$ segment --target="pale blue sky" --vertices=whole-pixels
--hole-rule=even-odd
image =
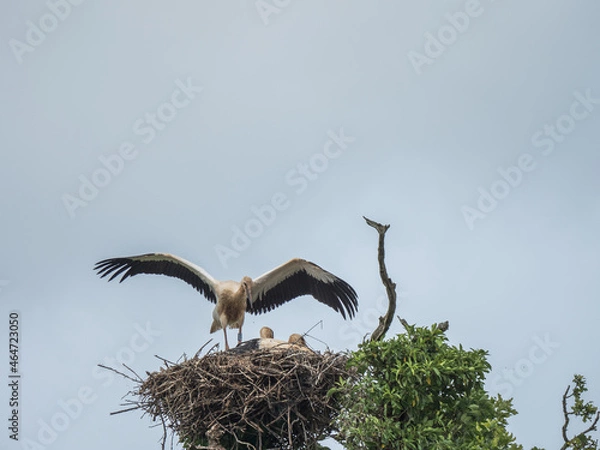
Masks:
[[[99,259],[157,251],[174,253],[199,264],[220,280],[256,276],[293,257],[305,257],[349,281],[360,295],[358,317],[351,323],[309,298],[299,299],[265,316],[248,316],[244,337],[254,337],[262,325],[271,325],[280,337],[324,323],[310,333],[336,350],[354,348],[385,307],[376,264],[376,232],[365,225],[361,215],[392,225],[387,238],[387,265],[402,294],[398,314],[423,326],[449,319],[451,343],[490,350],[489,391],[513,396],[518,413],[509,426],[524,446],[560,447],[560,396],[575,371],[588,376],[591,397],[600,402],[597,341],[600,201],[598,194],[600,99],[600,6],[594,1],[491,1],[395,2],[250,0],[233,2],[83,1],[77,6],[56,0],[7,3],[0,19],[2,77],[0,119],[4,158],[0,170],[3,260],[0,264],[0,312],[7,337],[9,311],[18,310],[21,316],[21,438],[38,443],[45,423],[64,427],[42,447],[50,449],[103,448],[157,448],[161,430],[135,413],[110,417],[130,385],[97,372],[94,366],[108,358],[126,359],[140,374],[160,366],[155,354],[171,359],[194,353],[210,336],[211,304],[178,279],[139,276],[120,285],[99,280],[91,268]],[[88,402],[64,425],[60,420],[64,405],[79,395]],[[253,211],[275,201],[278,215],[259,228]],[[254,235],[236,250],[231,243],[237,228]],[[4,449],[31,448],[10,440],[5,430],[0,437]],[[332,134],[347,140],[329,145]],[[325,347],[316,340],[308,340],[317,350]]]

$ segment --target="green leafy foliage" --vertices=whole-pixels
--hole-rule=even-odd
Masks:
[[[236,436],[225,434],[220,438],[218,444],[212,443],[206,436],[200,436],[195,438],[185,437],[178,439],[184,449],[189,450],[214,448],[215,445],[219,445],[226,449],[255,449],[259,450],[266,449],[288,449],[293,448],[297,450],[331,450],[330,448],[318,443],[309,443],[298,445],[291,447],[285,438],[279,439],[275,436],[268,434],[259,435],[255,430],[247,429],[244,433],[240,433]]]
[[[283,440],[277,440],[271,436],[259,437],[257,433],[250,431],[236,437],[228,435],[223,436],[219,443],[213,445],[220,445],[224,448],[229,449],[250,449],[255,448],[260,450],[265,449],[284,448],[282,449],[290,448],[287,443],[283,443]],[[191,450],[200,448],[205,449],[211,448],[211,442],[205,437],[200,437],[196,439],[184,438],[179,440],[184,449]],[[295,446],[294,448],[298,450],[332,450],[328,447],[324,446],[318,443]]]
[[[483,350],[467,350],[449,345],[443,332],[435,326],[429,328],[406,326],[407,332],[387,341],[371,341],[363,343],[351,357],[349,364],[356,369],[356,377],[349,380],[342,380],[335,392],[341,395],[342,409],[337,421],[339,432],[338,440],[350,450],[367,449],[390,449],[415,450],[419,449],[504,450],[521,450],[521,446],[515,444],[515,438],[506,429],[507,419],[516,412],[511,405],[511,400],[505,400],[500,397],[490,397],[484,389],[484,380],[491,367],[487,361],[487,352]]]

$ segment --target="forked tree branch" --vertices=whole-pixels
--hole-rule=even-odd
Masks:
[[[379,271],[381,279],[385,287],[389,302],[388,309],[384,317],[379,317],[379,323],[377,327],[371,335],[371,340],[375,341],[383,339],[390,326],[394,316],[397,304],[396,289],[396,284],[389,278],[384,260],[385,256],[384,242],[385,234],[391,225],[383,225],[377,222],[371,220],[363,216],[368,225],[376,229],[379,235],[378,252]]]
[[[562,402],[563,413],[564,417],[564,423],[562,429],[562,434],[564,443],[560,450],[566,450],[572,446],[573,442],[576,442],[582,439],[586,435],[592,431],[596,431],[596,427],[600,419],[600,411],[596,413],[594,420],[588,428],[570,439],[568,437],[567,432],[570,420],[569,416],[574,414],[574,412],[568,412],[567,399],[574,396],[576,394],[574,393],[569,394],[570,388],[570,384],[565,391],[563,395]]]

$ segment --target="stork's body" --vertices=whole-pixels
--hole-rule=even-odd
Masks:
[[[223,328],[226,349],[229,349],[226,328],[239,328],[238,343],[241,339],[241,331],[244,321],[245,313],[260,314],[271,310],[299,296],[310,295],[340,313],[344,318],[353,317],[358,307],[357,294],[349,284],[313,263],[296,257],[253,280],[246,276],[239,282],[217,280],[200,267],[175,255],[159,253],[152,253],[137,256],[107,259],[97,263],[95,269],[101,277],[111,275],[109,281],[122,274],[121,282],[127,278],[139,274],[161,274],[181,279],[191,285],[210,301],[216,304],[212,314],[213,320],[210,330],[211,333]]]
[[[219,284],[216,293],[217,299],[217,303],[212,313],[213,321],[209,332],[213,333],[220,329],[223,329],[226,349],[229,348],[226,331],[227,327],[239,329],[238,342],[241,342],[242,328],[245,317],[247,298],[248,300],[247,284],[230,281],[224,281]]]

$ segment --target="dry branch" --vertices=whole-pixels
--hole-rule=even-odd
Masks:
[[[391,225],[384,225],[369,219],[363,216],[368,225],[376,229],[379,235],[378,248],[378,259],[380,276],[388,297],[388,308],[385,316],[379,318],[379,323],[377,327],[373,332],[371,336],[372,341],[380,340],[384,338],[390,326],[397,307],[397,302],[396,285],[388,275],[387,269],[385,263],[385,234]],[[449,321],[438,323],[437,328],[444,332],[449,329]],[[397,317],[406,330],[409,326],[407,321],[399,316]]]
[[[396,284],[389,278],[385,264],[385,251],[384,244],[385,234],[391,225],[383,225],[377,222],[371,220],[363,216],[368,225],[376,229],[379,235],[378,252],[378,258],[380,277],[385,287],[389,302],[387,311],[385,316],[379,318],[379,324],[372,334],[371,339],[374,341],[383,339],[390,326],[394,316],[397,302],[396,291]]]

